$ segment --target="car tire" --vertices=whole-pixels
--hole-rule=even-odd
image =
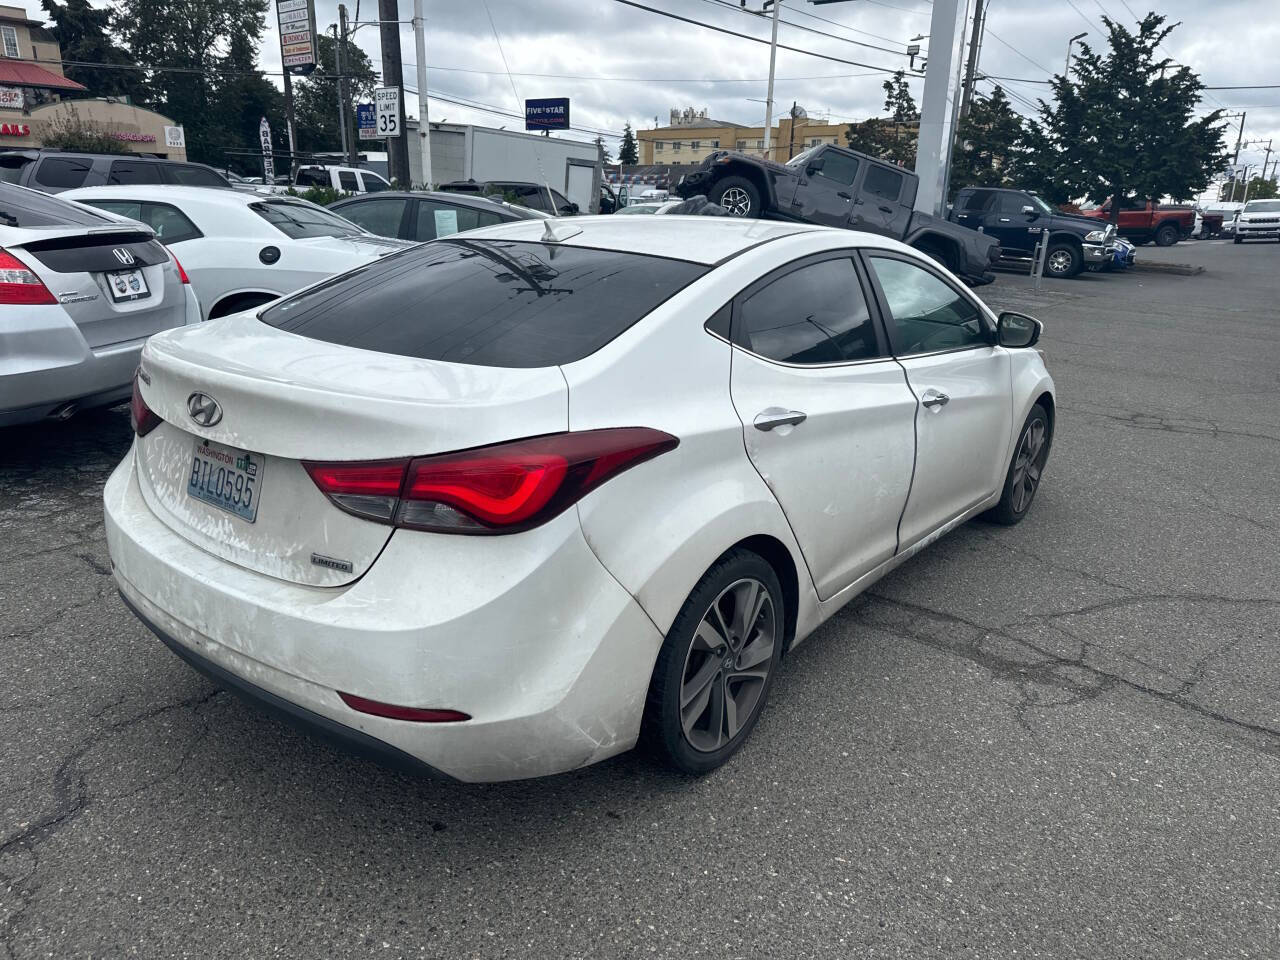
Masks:
[[[729,176],[718,181],[712,189],[708,199],[724,208],[731,217],[758,217],[761,211],[760,193],[756,185],[746,178],[737,176]]]
[[[1080,273],[1083,265],[1083,257],[1079,248],[1070,243],[1055,243],[1050,246],[1045,259],[1044,270],[1046,275],[1057,278],[1071,278]]]
[[[755,552],[736,548],[723,555],[700,579],[675,619],[660,650],[652,676],[641,727],[640,745],[659,760],[685,774],[702,775],[723,765],[745,742],[761,713],[781,659],[788,620],[785,596],[773,567]]]
[[[982,516],[985,520],[1002,525],[1011,526],[1021,521],[1029,511],[1039,486],[1052,443],[1052,428],[1045,408],[1037,403],[1032,409],[1018,435],[999,502]]]
[[[1180,240],[1180,232],[1177,226],[1171,223],[1167,223],[1160,226],[1155,233],[1155,242],[1157,246],[1165,247],[1174,245]]]
[[[1233,239],[1233,244],[1241,244],[1243,241],[1241,237],[1235,236]]]

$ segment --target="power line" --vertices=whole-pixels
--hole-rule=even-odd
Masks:
[[[858,46],[867,48],[900,56],[907,56],[905,52],[834,35],[827,32],[790,21],[779,16],[779,22],[788,26],[824,37]],[[749,16],[757,15],[743,7],[734,4],[729,0],[703,0],[719,7],[723,7],[743,13]]]
[[[770,41],[663,10],[634,0],[614,0],[614,2],[699,27],[765,45],[769,45]],[[779,43],[777,48],[851,66],[866,68],[889,74],[898,73],[897,69],[842,58]],[[909,78],[914,75],[908,73]]]
[[[888,37],[859,29],[837,21],[814,14],[803,9],[791,8],[791,12],[847,30],[851,32],[898,45],[905,48],[906,44]]]
[[[1042,70],[1047,74],[1052,75],[1053,71],[1028,56],[988,28],[985,32],[1004,46],[1009,49],[1032,65]]]

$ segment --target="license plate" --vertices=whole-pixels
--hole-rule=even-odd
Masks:
[[[145,298],[149,293],[144,274],[141,269],[130,270],[107,273],[106,278],[114,302],[124,302]]]
[[[190,496],[233,514],[250,523],[255,522],[266,460],[262,455],[196,439],[187,490]]]

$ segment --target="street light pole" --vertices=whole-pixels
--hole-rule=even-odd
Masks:
[[[1069,79],[1071,51],[1072,47],[1076,41],[1081,40],[1087,37],[1087,32],[1082,32],[1070,38],[1068,42],[1065,67],[1063,76],[1064,80]]]
[[[414,23],[419,113],[419,147],[421,154],[422,187],[430,190],[432,182],[430,135],[430,127],[428,115],[428,96],[425,37],[425,19],[423,9],[423,0],[414,0]]]
[[[768,160],[770,153],[775,70],[779,13],[783,0],[772,0],[773,9],[768,86],[766,104],[766,120],[764,132],[764,157]],[[765,0],[767,5],[770,0]]]

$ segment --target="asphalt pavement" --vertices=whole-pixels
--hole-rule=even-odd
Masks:
[[[1280,281],[1280,245],[1202,242],[1137,255],[1204,264],[1202,275],[1089,275],[1032,290],[1029,279],[1009,272],[979,292],[995,307],[1029,311],[1047,323],[1042,345],[1060,392],[1056,443],[1032,515],[1015,529],[968,523],[877,584],[789,656],[750,744],[725,769],[700,780],[670,775],[635,754],[547,780],[484,786],[447,785],[399,775],[316,742],[219,690],[163,648],[122,606],[113,588],[101,523],[100,486],[129,443],[127,411],[92,412],[66,424],[0,431],[0,941],[7,957],[801,958],[1274,957],[1280,950],[1280,549]]]

